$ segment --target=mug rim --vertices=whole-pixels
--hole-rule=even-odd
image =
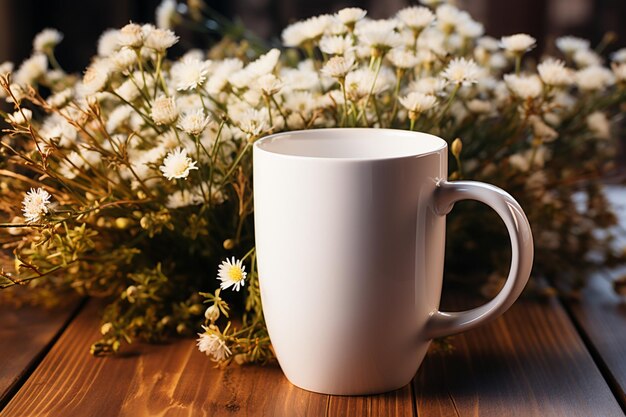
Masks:
[[[358,127],[356,128],[321,128],[286,131],[277,133],[263,137],[254,142],[253,147],[254,152],[259,152],[279,158],[318,161],[357,162],[365,162],[394,160],[412,158],[417,158],[438,153],[446,149],[448,145],[446,141],[439,137],[428,133],[399,129]],[[267,144],[278,140],[284,140],[291,136],[300,136],[313,135],[323,132],[328,132],[332,133],[337,131],[347,132],[367,132],[371,134],[375,131],[390,133],[402,135],[406,137],[413,136],[417,139],[421,138],[425,138],[434,143],[423,151],[410,152],[401,155],[383,156],[342,157],[309,155],[301,155],[293,153],[288,153],[280,152],[275,150],[267,149]]]

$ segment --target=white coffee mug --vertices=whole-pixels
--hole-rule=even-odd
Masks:
[[[445,141],[429,134],[396,130],[355,128],[351,129],[322,129],[287,132],[266,137],[254,143],[254,193],[257,260],[263,308],[268,331],[279,363],[288,380],[300,388],[325,394],[352,395],[380,393],[400,388],[411,381],[424,357],[431,339],[471,329],[498,316],[508,309],[521,293],[529,277],[533,259],[533,240],[528,220],[519,205],[509,194],[494,186],[472,181],[447,182],[447,145]],[[456,201],[465,199],[478,200],[493,208],[501,217],[510,234],[512,249],[511,269],[505,285],[498,295],[483,306],[464,312],[439,312],[444,259],[445,217]]]

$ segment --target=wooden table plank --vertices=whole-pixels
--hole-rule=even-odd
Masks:
[[[233,367],[223,371],[213,368],[211,362],[196,350],[192,340],[184,340],[165,346],[139,345],[122,357],[101,359],[90,358],[87,347],[97,335],[97,307],[92,303],[71,324],[47,356],[0,416],[131,416],[158,415],[162,416],[281,415],[289,416],[348,415],[413,415],[410,387],[386,395],[365,397],[329,397],[300,390],[288,384],[277,367]],[[450,355],[430,354],[415,381],[419,416],[469,415],[492,416],[510,415],[619,416],[623,413],[559,304],[553,300],[545,305],[525,299],[501,319],[483,328],[455,338],[456,351]]]
[[[592,277],[586,288],[581,293],[580,300],[568,300],[566,304],[583,337],[587,342],[589,348],[595,356],[612,388],[622,405],[626,410],[626,299],[622,296],[616,294],[612,287],[612,280],[622,276],[626,275],[626,266],[612,271],[600,271]],[[626,193],[626,187],[620,186],[608,186],[607,191],[607,197],[616,211],[621,227],[614,230],[616,234],[615,249],[620,250],[626,249]]]
[[[289,384],[277,366],[260,367],[256,366],[239,367],[234,366],[225,370],[214,369],[212,362],[197,350],[193,340],[183,340],[164,346],[138,345],[121,357],[98,359],[90,357],[88,351],[89,345],[98,335],[97,306],[91,302],[71,324],[33,374],[0,415],[4,417],[31,416],[99,416],[195,416],[322,416],[326,415],[365,416],[413,416],[411,388],[385,395],[359,398],[337,397],[330,401],[328,396],[303,391]]]
[[[18,308],[7,306],[0,306],[0,409],[8,400],[10,396],[37,363],[71,318],[78,307],[79,302],[74,300],[59,308],[51,311],[41,308],[24,307]]]
[[[419,416],[525,416],[565,416],[569,417],[610,416],[624,416],[623,412],[561,305],[555,300],[540,302],[527,299],[518,301],[504,316],[485,326],[458,336],[453,341],[456,350],[449,355],[429,354],[414,381],[417,400],[417,408]]]
[[[582,292],[580,300],[569,300],[568,306],[584,337],[595,356],[620,402],[626,409],[626,300],[614,292],[611,282],[611,276],[599,272]]]

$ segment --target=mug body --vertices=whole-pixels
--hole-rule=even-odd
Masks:
[[[254,190],[256,250],[261,293],[267,327],[279,363],[287,378],[296,386],[320,393],[343,395],[372,394],[398,389],[410,382],[422,361],[430,342],[424,335],[424,327],[430,313],[439,308],[444,254],[445,217],[434,213],[433,194],[438,182],[447,179],[447,145],[442,139],[423,133],[383,129],[358,129],[326,129],[286,132],[261,139],[254,144]]]

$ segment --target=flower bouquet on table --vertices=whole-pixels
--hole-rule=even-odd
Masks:
[[[91,349],[96,356],[117,351],[123,341],[158,341],[176,334],[193,335],[199,331],[198,348],[219,363],[264,362],[274,357],[263,319],[254,251],[251,144],[266,134],[287,130],[332,127],[389,127],[434,133],[451,141],[451,177],[484,180],[507,188],[525,208],[537,237],[535,275],[547,278],[564,290],[576,290],[597,261],[608,264],[624,261],[624,255],[611,250],[611,233],[597,234],[597,230],[609,231],[616,221],[597,180],[613,168],[615,125],[611,122],[626,99],[626,49],[613,53],[610,68],[584,39],[568,37],[557,39],[558,57],[544,57],[538,63],[523,57],[537,42],[523,33],[498,39],[484,36],[482,25],[451,4],[407,7],[388,20],[370,20],[363,9],[349,8],[292,24],[282,34],[284,48],[257,53],[244,42],[223,41],[209,51],[192,50],[175,60],[166,53],[179,39],[168,25],[190,18],[177,12],[175,1],[167,0],[159,7],[159,26],[131,24],[103,33],[95,56],[82,77],[63,72],[53,53],[63,35],[47,29],[35,38],[33,55],[15,69],[10,62],[0,66],[2,95],[14,109],[2,114],[6,124],[0,163],[3,250],[14,254],[14,267],[5,266],[0,275],[1,287],[28,287],[9,296],[13,299],[50,302],[68,291],[109,300],[103,314],[102,337]],[[504,271],[508,262],[505,228],[492,222],[486,211],[467,205],[473,224],[461,227],[459,217],[449,217],[450,269],[462,272],[484,253],[476,248],[491,245],[489,264]],[[487,293],[501,283],[496,273],[483,288]]]

